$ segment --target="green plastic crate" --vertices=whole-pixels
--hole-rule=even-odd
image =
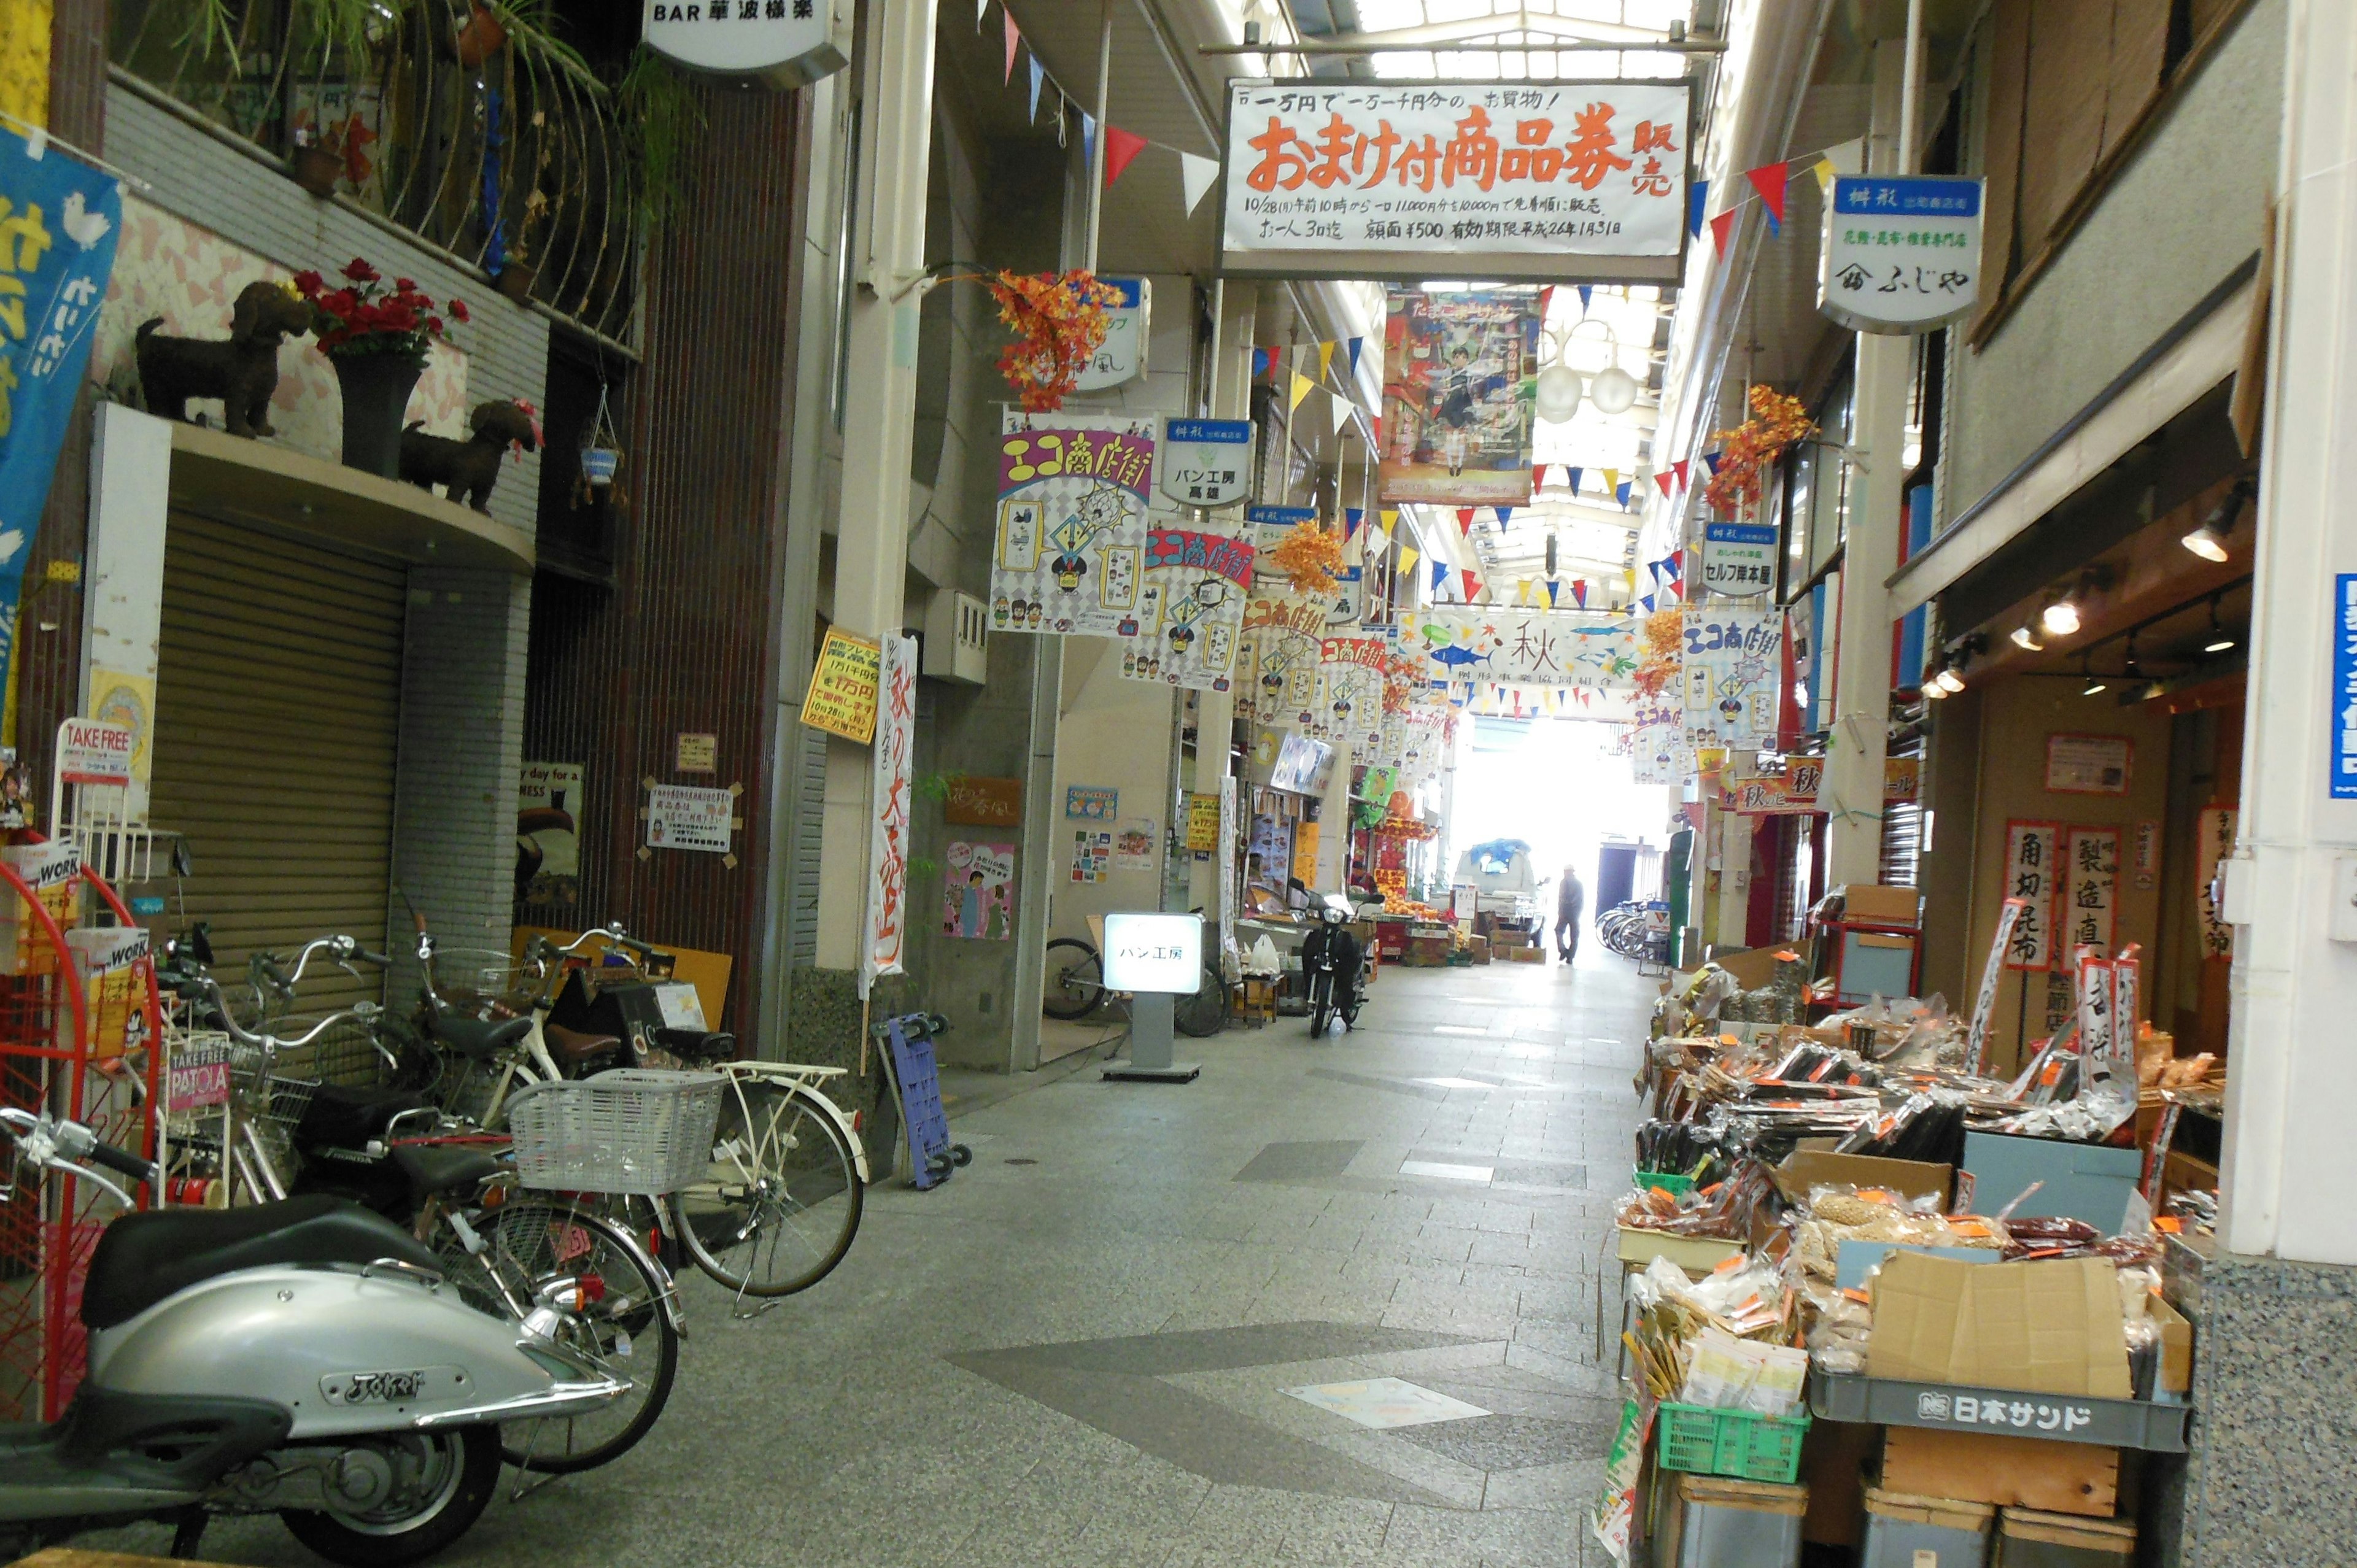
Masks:
[[[1778,1484],[1792,1484],[1799,1474],[1803,1439],[1812,1421],[1805,1411],[1785,1417],[1768,1417],[1746,1412],[1664,1402],[1658,1408],[1659,1463],[1665,1469]]]
[[[1638,1168],[1633,1173],[1635,1184],[1640,1190],[1659,1187],[1669,1192],[1673,1197],[1683,1197],[1695,1187],[1693,1176],[1673,1172],[1648,1172]]]

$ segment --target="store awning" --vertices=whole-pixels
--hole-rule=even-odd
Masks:
[[[192,424],[173,424],[169,495],[171,506],[229,521],[284,531],[414,564],[530,573],[535,563],[533,540],[523,531],[416,487],[335,464],[279,446]]]

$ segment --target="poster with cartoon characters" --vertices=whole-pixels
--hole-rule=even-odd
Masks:
[[[1355,758],[1362,762],[1371,757],[1382,735],[1384,673],[1390,647],[1382,636],[1326,636],[1320,649],[1320,698],[1311,734],[1334,743],[1351,746]]]
[[[1783,633],[1781,610],[1736,607],[1717,603],[1688,607],[1684,613],[1682,670],[1685,746],[1758,746],[1771,739],[1777,729],[1777,684]]]
[[[1006,940],[1011,939],[1016,844],[952,841],[945,849],[943,929],[945,935],[960,939]]]
[[[1329,629],[1327,596],[1300,595],[1280,581],[1258,585],[1244,606],[1241,643],[1235,676],[1240,714],[1247,706],[1254,722],[1272,727],[1298,728],[1314,721],[1318,696],[1322,645]]]
[[[991,627],[996,630],[1126,638],[1138,636],[1154,448],[1155,419],[1028,413],[1009,407],[1003,422],[991,579]]]
[[[1540,329],[1539,289],[1528,287],[1432,294],[1415,288],[1391,290],[1385,334],[1384,396],[1380,477],[1382,500],[1390,505],[1411,502],[1460,506],[1523,505],[1531,499],[1533,401]]]
[[[1140,618],[1143,633],[1124,648],[1123,676],[1195,690],[1227,691],[1232,687],[1247,597],[1252,590],[1254,546],[1243,538],[1174,526],[1155,526],[1148,529]]]

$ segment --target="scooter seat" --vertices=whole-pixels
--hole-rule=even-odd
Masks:
[[[710,1062],[733,1059],[737,1052],[737,1038],[733,1034],[660,1026],[652,1030],[655,1044],[683,1059],[700,1062]]]
[[[212,1277],[269,1265],[343,1263],[360,1265],[389,1258],[438,1272],[441,1265],[434,1253],[400,1227],[346,1200],[323,1194],[228,1210],[183,1209],[154,1210],[125,1215],[105,1227],[93,1251],[81,1305],[81,1321],[92,1330],[118,1326],[176,1293]]]
[[[490,1060],[506,1050],[521,1044],[531,1032],[530,1017],[497,1021],[475,1020],[449,1013],[434,1017],[432,1027],[435,1037],[459,1054],[478,1060]]]
[[[507,1167],[498,1155],[479,1145],[451,1144],[399,1144],[390,1152],[394,1164],[409,1180],[414,1196],[421,1201],[428,1196],[456,1192],[471,1192],[485,1179],[499,1174]]]

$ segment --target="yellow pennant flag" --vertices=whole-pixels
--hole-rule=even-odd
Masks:
[[[1526,577],[1517,580],[1517,604],[1528,606],[1530,591],[1534,580]]]
[[[1327,380],[1331,359],[1336,349],[1336,343],[1332,341],[1323,341],[1318,344],[1318,379],[1322,382]]]
[[[1291,387],[1288,406],[1288,413],[1296,409],[1313,386],[1312,382],[1297,370],[1292,374]]]
[[[1400,561],[1400,571],[1404,575],[1413,572],[1419,558],[1419,553],[1412,546],[1403,545],[1401,549]]]
[[[1633,569],[1624,572],[1624,576],[1628,589],[1633,596],[1636,583],[1636,575]]]
[[[1619,469],[1607,468],[1603,470],[1606,479],[1606,493],[1608,497],[1616,495],[1620,480]]]
[[[1396,525],[1399,514],[1396,509],[1383,509],[1378,511],[1382,531],[1387,539],[1391,536]]]
[[[1813,166],[1813,171],[1819,185],[1822,196],[1830,197],[1834,181],[1839,170],[1830,157],[1820,157]]]

